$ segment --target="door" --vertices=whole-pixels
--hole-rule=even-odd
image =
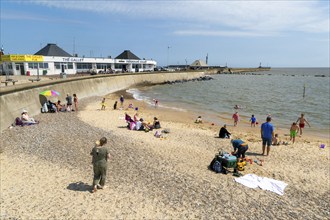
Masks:
[[[25,75],[25,73],[24,64],[20,64],[19,67],[20,65],[20,73],[21,75]]]

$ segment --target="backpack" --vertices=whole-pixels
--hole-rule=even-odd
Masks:
[[[209,170],[210,169],[215,172],[217,173],[221,173],[222,171],[222,165],[217,159],[217,157],[215,157],[211,162],[209,166]]]
[[[23,126],[23,122],[22,121],[18,116],[15,120],[15,125],[18,126]]]

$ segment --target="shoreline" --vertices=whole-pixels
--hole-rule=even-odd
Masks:
[[[258,120],[259,124],[254,127],[250,127],[249,117],[243,116],[239,117],[241,118],[237,127],[234,127],[233,123],[232,114],[237,110],[233,110],[233,113],[222,113],[220,116],[218,113],[202,112],[195,109],[191,110],[184,108],[179,107],[179,109],[174,107],[175,103],[170,104],[170,105],[163,108],[161,102],[158,108],[162,110],[172,112],[180,115],[180,118],[187,118],[184,116],[189,115],[189,120],[192,122],[199,116],[201,115],[205,124],[208,124],[210,128],[214,128],[218,127],[218,131],[225,123],[227,126],[227,130],[231,129],[251,133],[256,133],[260,134],[260,130],[261,124],[266,121],[266,115],[264,119]],[[329,131],[325,131],[325,129],[318,128],[312,129],[306,126],[301,137],[298,134],[296,140],[302,138],[304,142],[310,140],[317,141],[326,142],[330,137]],[[286,129],[283,124],[279,124],[272,122],[275,127],[275,133],[278,133],[281,137],[281,139],[285,138],[289,142],[289,134],[290,124]],[[146,100],[138,100],[134,98],[134,94],[129,92],[125,90],[115,92],[116,95],[123,94],[128,98],[144,104],[149,110],[154,108],[152,104],[147,102]],[[135,86],[134,89],[139,89],[142,87]],[[184,121],[188,123],[188,120]]]

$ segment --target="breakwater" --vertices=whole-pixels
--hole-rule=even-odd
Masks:
[[[126,89],[132,86],[142,84],[146,85],[161,84],[168,81],[185,80],[189,80],[199,78],[211,73],[207,71],[196,71],[192,72],[175,72],[153,73],[126,74],[114,75],[101,75],[62,79],[52,81],[24,84],[7,87],[2,87],[0,91],[0,109],[1,131],[9,127],[14,122],[15,118],[20,116],[23,109],[27,109],[31,116],[39,114],[42,104],[46,98],[38,93],[48,89],[52,89],[58,91],[61,96],[49,98],[53,101],[58,99],[65,103],[66,94],[71,94],[76,93],[79,98],[80,99],[92,96],[100,96],[122,90]]]

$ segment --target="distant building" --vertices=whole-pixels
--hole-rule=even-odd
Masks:
[[[54,75],[63,73],[72,74],[88,72],[92,73],[105,72],[111,73],[118,72],[149,72],[154,70],[157,65],[157,61],[151,60],[141,59],[128,50],[126,50],[115,58],[90,58],[74,56],[71,55],[55,44],[48,44],[33,55],[25,54],[17,54],[1,55],[0,63],[2,72],[2,74],[19,75],[36,75],[40,74]]]
[[[195,69],[197,69],[208,68],[208,64],[206,64],[206,62],[202,60],[197,60],[193,62],[190,66],[190,68]]]

